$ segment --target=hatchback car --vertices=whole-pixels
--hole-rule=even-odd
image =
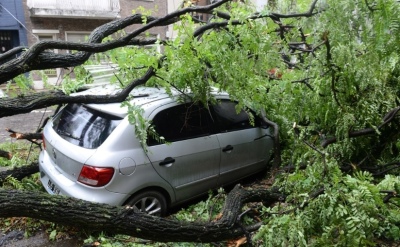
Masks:
[[[165,142],[159,142],[151,134],[147,137],[146,149],[136,136],[134,126],[129,123],[127,108],[118,103],[106,104],[66,104],[43,129],[44,148],[39,157],[41,181],[48,193],[65,195],[89,201],[114,205],[127,205],[146,213],[156,215],[164,215],[168,208],[203,194],[210,190],[226,185],[266,169],[273,147],[273,141],[270,134],[270,129],[256,116],[250,117],[246,111],[236,112],[236,102],[231,101],[228,94],[215,91],[213,95],[217,102],[206,107],[200,104],[194,104],[187,95],[174,91],[169,94],[163,89],[141,87],[133,90],[131,103],[142,108],[144,117],[150,121],[158,135],[165,138]],[[83,93],[89,94],[105,94],[112,93],[114,89],[108,86],[100,88],[93,88]]]

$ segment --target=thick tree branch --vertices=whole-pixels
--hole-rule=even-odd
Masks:
[[[123,89],[118,93],[111,95],[103,95],[97,96],[93,95],[89,95],[69,96],[60,91],[54,91],[41,93],[37,93],[30,95],[14,98],[6,98],[0,99],[0,118],[29,112],[35,109],[39,109],[54,105],[60,104],[71,103],[110,103],[121,102],[125,100],[128,96],[131,91],[137,86],[145,84],[154,74],[154,68],[149,68],[144,76],[131,82],[127,87]]]
[[[316,5],[318,1],[319,0],[314,0],[311,4],[309,9],[307,12],[301,13],[286,14],[274,13],[271,14],[275,19],[290,18],[306,17],[310,17],[319,13],[318,11],[316,12],[313,11],[316,9]]]
[[[231,18],[229,14],[221,12],[216,12],[216,16],[217,16],[223,19],[226,19],[228,21],[217,22],[213,22],[202,26],[195,30],[194,35],[194,37],[197,37],[209,30],[219,28],[225,27],[229,25],[241,25],[245,23],[244,21],[232,20],[230,20]],[[309,17],[314,15],[318,13],[319,12],[314,12],[318,0],[314,0],[314,1],[311,5],[309,10],[308,11],[303,13],[286,14],[270,13],[272,14],[262,15],[257,13],[247,18],[247,20],[253,20],[266,18],[270,18],[274,20],[281,18],[283,19],[288,18]]]
[[[10,134],[10,137],[21,140],[28,140],[32,141],[43,138],[42,137],[42,133],[23,133],[17,132],[11,129],[7,129],[5,130],[12,134]]]
[[[394,162],[390,163],[382,165],[377,165],[373,167],[362,167],[362,169],[371,172],[371,174],[375,177],[383,177],[389,173],[391,171],[396,169],[400,169],[400,162]]]
[[[353,138],[363,136],[374,134],[376,133],[376,129],[372,128],[366,128],[361,130],[353,131],[349,132],[348,135],[349,138]],[[380,129],[389,123],[395,118],[396,114],[400,111],[400,107],[397,107],[389,112],[384,116],[382,124],[381,124],[377,127],[378,131]],[[325,148],[329,145],[334,143],[338,141],[336,137],[332,137],[322,141],[321,145],[324,149]]]
[[[12,49],[4,53],[0,54],[0,63],[1,65],[2,61],[7,61],[8,59],[13,57],[24,51],[29,49],[29,47],[23,46],[18,46],[20,47],[15,47]]]
[[[187,13],[196,12],[203,13],[207,13],[227,2],[231,0],[222,0],[210,5],[199,7],[192,7],[179,10],[160,18],[136,14],[123,19],[113,21],[105,24],[95,29],[89,37],[89,40],[87,44],[56,41],[44,41],[37,43],[18,57],[1,65],[0,66],[0,84],[4,83],[13,78],[21,74],[34,70],[39,70],[51,68],[73,67],[83,64],[90,56],[94,52],[101,52],[116,48],[125,46],[133,43],[140,44],[140,39],[133,42],[134,38],[154,27],[161,26],[166,26],[176,22],[180,21],[179,17]],[[105,43],[101,43],[103,39],[130,25],[143,23],[143,17],[146,17],[148,23],[139,28],[133,32],[121,38]],[[81,51],[73,54],[58,54],[44,51],[49,49],[64,49]],[[9,56],[7,53],[4,57],[0,56],[0,62]]]
[[[38,163],[33,163],[31,164],[26,166],[16,167],[15,168],[2,171],[0,171],[0,186],[2,185],[7,177],[11,176],[17,179],[17,180],[21,180],[26,177],[33,174],[38,172],[39,170],[39,168]]]
[[[154,27],[161,26],[165,26],[180,21],[179,17],[185,14],[194,12],[201,13],[210,13],[214,9],[231,0],[222,0],[210,5],[185,8],[174,12],[160,18],[136,14],[120,20],[116,20],[105,24],[95,29],[90,36],[88,43],[79,43],[56,41],[44,41],[37,43],[27,50],[23,47],[16,48],[11,51],[0,56],[0,62],[17,53],[23,53],[18,57],[0,65],[1,74],[0,75],[0,84],[4,83],[13,78],[21,74],[34,70],[40,70],[52,68],[58,68],[78,66],[84,63],[90,56],[94,52],[102,52],[116,48],[134,44],[137,45],[153,44],[154,40],[134,39],[138,36]],[[148,22],[133,32],[115,40],[104,43],[101,43],[103,39],[132,24],[142,24],[144,16]],[[303,13],[284,15],[274,13],[270,15],[253,15],[247,19],[256,19],[269,17],[274,18],[308,17],[314,14],[314,12],[317,0],[315,0],[308,11]],[[217,24],[211,23],[199,28],[194,35],[196,36],[210,29],[226,26],[229,22],[222,22]],[[60,54],[44,51],[50,49],[63,49],[81,51],[73,54]],[[240,21],[231,21],[233,25],[244,24]],[[226,13],[224,16],[229,17]],[[224,14],[220,12],[219,15]]]
[[[123,46],[128,45],[142,46],[151,45],[155,44],[159,40],[152,38],[134,38],[125,44],[118,40],[105,43],[77,43],[65,41],[42,41],[33,45],[31,49],[36,49],[31,51],[30,52],[28,47],[16,47],[9,51],[5,53],[0,55],[0,62],[12,56],[25,51],[32,53],[28,57],[38,56],[41,54],[47,56],[54,56],[62,58],[65,57],[70,57],[69,54],[61,54],[50,52],[44,52],[44,47],[46,50],[53,49],[62,49],[89,52],[97,53],[106,51]],[[165,43],[165,41],[161,41],[161,43]],[[72,54],[73,57],[77,54]],[[54,66],[53,64],[49,66]]]
[[[274,159],[272,169],[274,171],[278,169],[279,166],[280,168],[281,162],[281,153],[279,135],[279,127],[277,123],[273,122],[266,118],[266,114],[265,111],[262,111],[261,113],[262,119],[263,121],[272,127],[274,131],[273,135],[274,139]]]
[[[10,160],[12,158],[12,154],[6,151],[0,150],[0,157],[5,158]]]
[[[104,204],[97,204],[76,199],[49,195],[44,193],[20,191],[9,191],[0,189],[0,217],[28,217],[41,219],[63,225],[79,225],[82,230],[107,232],[113,234],[124,234],[136,237],[163,242],[217,242],[242,236],[246,233],[241,227],[236,224],[244,203],[258,201],[263,201],[267,206],[282,199],[283,195],[266,190],[245,190],[241,186],[237,186],[228,194],[221,218],[214,222],[185,222],[164,218],[160,218],[140,213],[135,213],[133,208],[116,207]],[[255,228],[250,228],[250,230],[255,230]]]

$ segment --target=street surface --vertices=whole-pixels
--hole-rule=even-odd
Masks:
[[[0,143],[16,141],[10,137],[9,138],[10,133],[6,131],[7,128],[22,133],[32,133],[36,131],[42,124],[45,119],[53,114],[53,108],[44,108],[46,109],[33,110],[32,112],[25,114],[21,114],[13,116],[8,117],[0,118]]]

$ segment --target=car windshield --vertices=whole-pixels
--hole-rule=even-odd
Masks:
[[[75,145],[90,149],[94,149],[100,146],[107,138],[122,120],[122,118],[97,111],[80,104],[69,104],[56,115],[53,121],[53,128],[62,138]]]

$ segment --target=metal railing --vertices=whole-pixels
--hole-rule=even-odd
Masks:
[[[75,10],[96,11],[111,11],[115,12],[120,10],[119,0],[27,0],[27,4],[29,8],[57,9],[64,10]]]

